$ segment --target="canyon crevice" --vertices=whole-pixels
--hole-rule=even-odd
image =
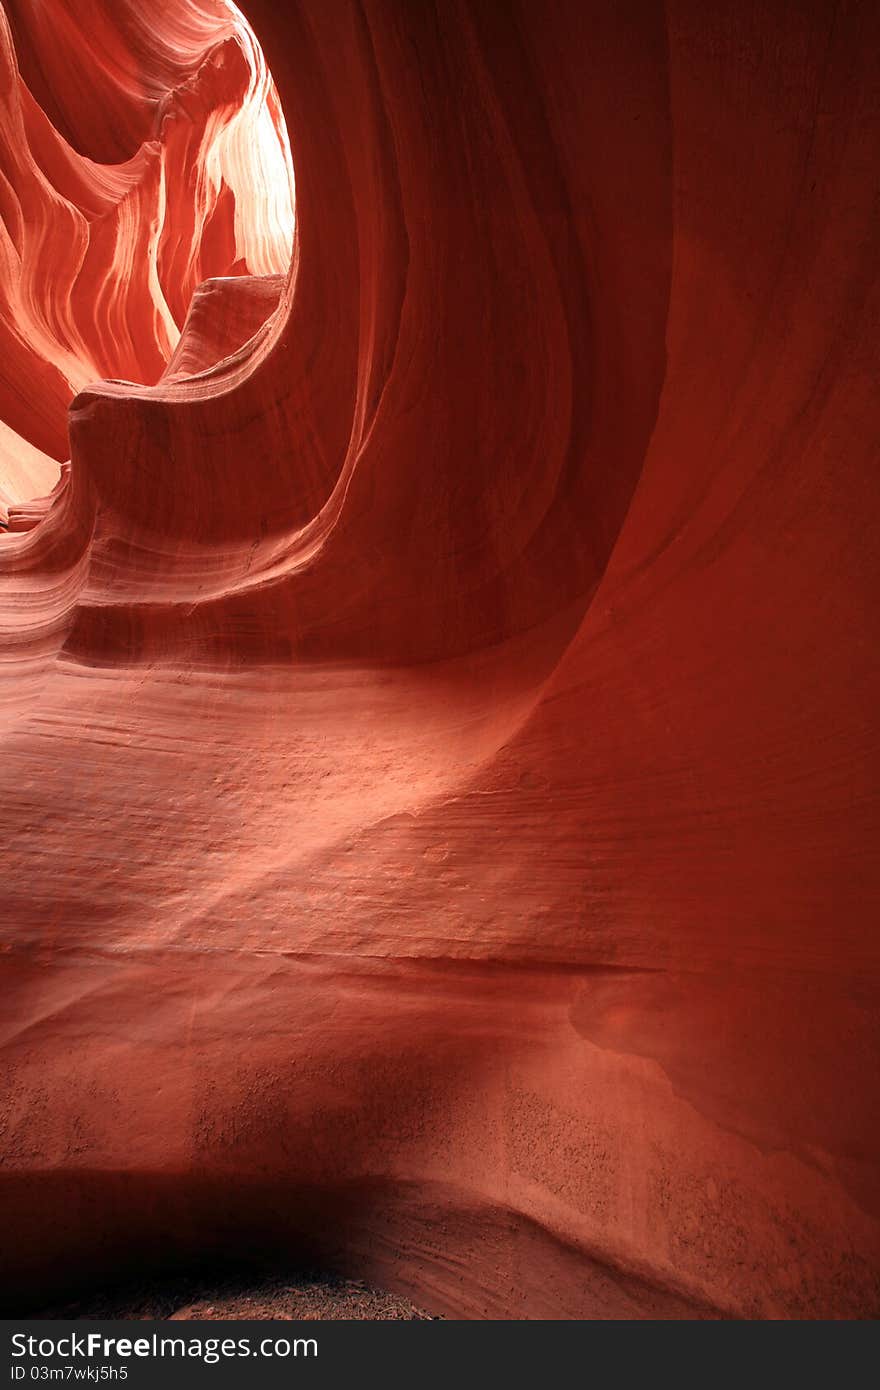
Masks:
[[[0,1192],[10,1306],[33,1307],[82,1283],[234,1251],[311,1259],[404,1292],[429,1310],[467,1318],[867,1317],[880,1313],[878,574],[878,9],[867,3],[526,0],[248,0],[240,14],[221,0],[3,0],[0,213],[0,819],[3,829]]]

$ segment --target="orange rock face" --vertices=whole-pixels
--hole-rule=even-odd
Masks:
[[[0,469],[11,534],[0,535],[0,811],[4,828],[0,1194],[11,1294],[25,1307],[85,1281],[216,1253],[318,1259],[410,1294],[420,1305],[464,1317],[859,1317],[880,1312],[878,1056],[877,432],[877,7],[691,0],[539,3],[251,0],[244,17],[220,0],[161,0],[145,28],[141,3],[4,0]],[[289,274],[290,189],[283,107],[296,173],[296,230]]]
[[[34,495],[59,477],[53,461],[68,459],[67,409],[75,390],[100,377],[156,382],[176,348],[193,291],[206,277],[245,271],[271,275],[288,269],[293,228],[292,177],[286,127],[261,50],[244,18],[221,0],[159,0],[152,10],[132,0],[61,0],[49,4],[17,0],[0,9],[0,362],[0,485],[14,502]],[[48,455],[37,480],[31,445]],[[33,94],[44,92],[45,111]]]

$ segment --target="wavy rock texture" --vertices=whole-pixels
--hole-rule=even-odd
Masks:
[[[863,1316],[878,1313],[877,604],[877,7],[694,0],[538,3],[254,0],[245,7],[277,82],[296,158],[297,220],[292,272],[245,256],[257,278],[207,281],[161,380],[158,303],[146,290],[155,216],[139,204],[123,246],[140,290],[101,292],[102,273],[80,271],[91,376],[130,342],[148,385],[106,380],[79,391],[70,411],[70,472],[0,545],[4,957],[2,1202],[18,1300],[195,1254],[256,1249],[313,1256],[463,1317]],[[19,61],[30,89],[31,160],[71,141],[86,159],[156,164],[156,110],[202,60],[205,6],[162,1],[146,33],[134,5],[121,7],[112,50],[79,29],[68,68],[52,36],[90,7],[17,5]],[[46,361],[6,424],[42,449],[68,376],[29,318],[25,348]],[[153,261],[173,321],[212,264],[183,213]],[[104,172],[71,163],[111,223],[127,163]],[[68,315],[70,270],[54,289],[37,245],[29,295]],[[224,61],[208,63],[219,94],[240,100]],[[166,199],[191,194],[166,174]]]
[[[0,129],[0,418],[25,441],[0,437],[0,501],[24,501],[58,480],[57,462],[68,459],[67,408],[76,391],[101,376],[156,382],[174,353],[195,287],[208,276],[285,272],[290,262],[293,221],[290,153],[280,105],[259,45],[242,15],[222,0],[156,0],[152,7],[126,0],[12,0],[0,13]],[[25,470],[21,457],[30,443],[45,455],[38,468],[31,452]],[[57,130],[34,96],[47,88],[46,108],[57,116]]]

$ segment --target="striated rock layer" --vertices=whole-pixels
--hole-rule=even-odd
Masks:
[[[208,280],[158,381],[74,383],[69,471],[0,543],[4,989],[0,1009],[5,1090],[0,1175],[9,1290],[23,1304],[143,1265],[242,1250],[316,1259],[410,1295],[428,1309],[464,1317],[860,1317],[880,1312],[878,1045],[877,267],[878,9],[870,4],[525,1],[251,0],[245,7],[280,91],[296,163],[297,217],[292,270],[246,261],[255,278]],[[114,50],[89,46],[87,9],[11,4],[38,151],[63,138],[90,160],[143,159],[149,101],[189,70],[202,3],[157,3],[147,70],[136,5],[119,7]],[[35,379],[9,429],[42,450],[48,376]],[[168,246],[164,295],[182,324],[195,264]],[[80,35],[69,70],[31,21],[37,9]],[[57,316],[72,303],[38,256],[29,274]],[[155,341],[152,309],[139,291],[130,329],[138,355]],[[100,296],[100,275],[81,272],[84,305]],[[122,341],[95,310],[100,342]],[[125,249],[143,277],[141,240]],[[78,71],[102,74],[86,94]]]
[[[258,43],[242,15],[223,0],[70,0],[6,0],[0,12],[0,415],[0,506],[32,497],[35,481],[47,492],[58,477],[57,462],[68,459],[67,409],[73,394],[92,379],[109,376],[156,382],[174,352],[194,289],[209,275],[283,273],[289,265],[293,227],[291,155],[279,101]],[[44,455],[38,467],[32,449]],[[34,93],[44,94],[46,111]]]

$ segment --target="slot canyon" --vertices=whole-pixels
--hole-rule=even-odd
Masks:
[[[5,1307],[20,1313],[134,1276],[236,1257],[335,1270],[457,1319],[854,1319],[880,1316],[880,754],[880,466],[880,107],[876,77],[880,8],[856,0],[241,0],[2,0],[0,120],[0,1219]]]

